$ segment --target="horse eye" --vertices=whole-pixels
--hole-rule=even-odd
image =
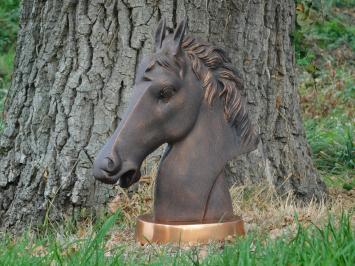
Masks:
[[[168,88],[162,88],[164,89],[160,90],[159,95],[159,99],[166,101],[167,101],[174,95],[176,91],[175,89],[171,87],[166,87]]]

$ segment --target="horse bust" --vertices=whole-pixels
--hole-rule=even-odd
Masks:
[[[227,162],[239,155],[256,149],[259,138],[252,126],[245,107],[245,103],[241,94],[242,82],[236,70],[232,67],[230,59],[223,50],[185,34],[188,20],[181,21],[172,34],[167,30],[165,18],[159,22],[155,35],[155,53],[144,58],[138,67],[131,101],[118,127],[99,153],[95,161],[93,173],[96,179],[109,184],[119,183],[121,187],[127,188],[139,180],[141,163],[148,155],[164,143],[168,144],[160,162],[155,184],[153,220],[159,223],[201,223],[233,219],[232,203],[223,170]]]

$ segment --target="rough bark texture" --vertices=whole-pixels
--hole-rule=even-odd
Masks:
[[[314,170],[302,125],[295,81],[294,56],[290,38],[294,22],[294,0],[245,0],[241,1],[231,0],[186,0],[182,1],[172,0],[72,0],[58,1],[23,0],[13,80],[5,107],[6,127],[0,138],[0,226],[18,228],[31,222],[35,223],[42,222],[47,215],[51,219],[61,218],[63,213],[85,206],[99,206],[115,193],[112,187],[97,183],[92,176],[92,161],[98,150],[115,128],[130,96],[136,67],[143,54],[148,54],[152,49],[152,35],[159,19],[163,14],[167,19],[168,26],[172,27],[187,14],[189,18],[189,32],[226,49],[244,78],[249,111],[254,122],[260,130],[262,140],[257,151],[253,152],[230,163],[228,170],[231,180],[239,182],[267,180],[282,192],[292,191],[302,199],[308,199],[313,196],[320,197],[326,189]]]

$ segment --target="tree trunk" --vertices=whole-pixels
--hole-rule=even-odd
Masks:
[[[151,52],[154,29],[161,16],[165,16],[169,27],[176,26],[177,22],[187,15],[189,19],[189,32],[226,49],[243,76],[250,115],[260,131],[262,140],[257,150],[230,163],[228,170],[231,180],[241,182],[267,180],[282,192],[292,191],[302,199],[319,198],[326,190],[312,163],[301,120],[294,67],[294,55],[290,37],[293,29],[295,9],[293,0],[228,1],[176,0],[90,0],[41,1],[23,0],[12,85],[5,106],[6,125],[0,139],[0,227],[20,228],[29,223],[42,223],[44,218],[61,219],[64,214],[84,206],[100,206],[116,193],[112,187],[97,183],[92,176],[92,161],[99,149],[116,127],[130,97],[136,67],[142,56]]]

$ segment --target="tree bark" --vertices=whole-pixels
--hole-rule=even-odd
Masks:
[[[41,1],[23,0],[13,79],[5,107],[6,126],[0,137],[0,227],[20,228],[29,223],[42,223],[44,219],[61,219],[66,213],[87,206],[100,206],[116,193],[114,188],[95,182],[92,173],[92,161],[99,149],[116,127],[129,99],[137,65],[143,55],[152,52],[153,32],[161,16],[166,16],[168,27],[173,27],[185,16],[189,16],[189,32],[227,50],[234,64],[243,76],[250,115],[260,131],[262,140],[257,150],[230,163],[227,171],[232,182],[260,181],[266,179],[281,192],[293,191],[300,199],[321,198],[326,188],[318,176],[312,163],[301,119],[294,67],[294,53],[290,38],[295,20],[294,0],[268,0],[251,1],[219,0],[214,1],[190,0],[179,1],[175,0],[90,0]]]

